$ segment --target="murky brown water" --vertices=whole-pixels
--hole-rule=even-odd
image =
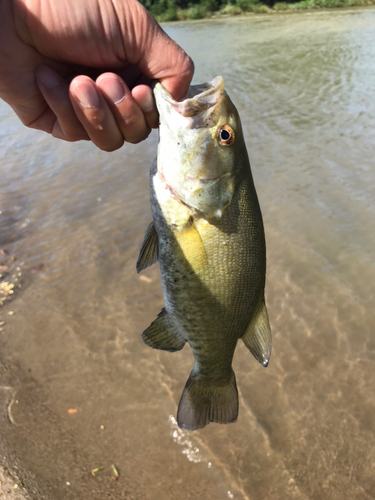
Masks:
[[[140,335],[163,306],[157,265],[138,277],[134,268],[145,227],[149,224],[148,171],[156,150],[156,135],[140,146],[127,146],[112,154],[102,153],[89,144],[66,144],[22,127],[6,105],[0,102],[0,250],[0,264],[15,287],[0,310],[0,378],[0,463],[21,479],[32,498],[53,500],[70,499],[185,500],[189,499],[352,500],[375,499],[375,338],[374,334],[375,246],[375,9],[309,13],[170,25],[164,28],[191,54],[196,64],[196,83],[223,74],[230,95],[240,111],[264,218],[268,248],[267,300],[275,342],[270,364],[265,371],[240,343],[233,360],[240,392],[240,414],[237,424],[226,426],[212,425],[193,433],[179,431],[174,420],[180,395],[193,363],[189,347],[176,354],[155,351],[142,344]],[[119,470],[119,481],[112,481],[111,463]],[[102,465],[105,469],[93,477],[91,470]]]

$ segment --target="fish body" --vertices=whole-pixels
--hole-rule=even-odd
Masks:
[[[203,427],[210,422],[227,423],[236,421],[238,413],[238,396],[232,360],[239,337],[263,366],[267,366],[271,351],[271,336],[264,296],[266,265],[266,251],[262,217],[254,185],[238,112],[225,92],[223,79],[217,76],[211,83],[191,87],[187,99],[178,104],[158,83],[154,91],[161,121],[158,154],[150,173],[150,187],[153,222],[148,227],[137,264],[138,271],[159,260],[165,306],[158,317],[142,335],[144,342],[152,347],[172,351],[180,350],[188,341],[194,356],[194,365],[182,395],[176,419],[181,428],[193,430]]]

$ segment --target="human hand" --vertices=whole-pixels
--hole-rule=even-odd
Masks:
[[[0,97],[10,105],[25,125],[51,133],[55,137],[69,141],[92,140],[101,150],[112,151],[121,147],[124,141],[137,143],[145,139],[153,128],[158,127],[158,115],[150,86],[151,79],[158,79],[177,101],[186,94],[194,72],[193,62],[176,43],[171,40],[137,0],[6,0],[0,0]]]

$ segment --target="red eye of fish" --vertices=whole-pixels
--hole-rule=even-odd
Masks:
[[[235,134],[233,130],[229,125],[226,125],[219,128],[217,133],[218,137],[219,143],[224,146],[228,146],[232,144],[233,143],[235,138]]]

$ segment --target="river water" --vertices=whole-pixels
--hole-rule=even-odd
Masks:
[[[4,290],[0,332],[0,462],[34,499],[220,500],[375,499],[375,315],[374,311],[375,249],[375,9],[262,16],[164,25],[166,30],[195,59],[197,84],[220,74],[225,78],[227,90],[240,112],[265,224],[268,253],[266,296],[273,334],[273,352],[268,369],[262,368],[240,342],[233,361],[241,398],[238,423],[222,427],[214,424],[193,433],[179,431],[174,420],[180,395],[193,363],[189,347],[175,354],[149,349],[139,337],[163,306],[157,265],[138,276],[134,266],[149,218],[148,171],[156,151],[156,133],[140,146],[127,145],[113,154],[104,153],[87,143],[67,144],[21,126],[8,107],[0,102],[0,262],[6,283],[14,283],[13,295]],[[112,480],[112,463],[120,473],[117,481]],[[92,469],[105,467],[94,476]]]

